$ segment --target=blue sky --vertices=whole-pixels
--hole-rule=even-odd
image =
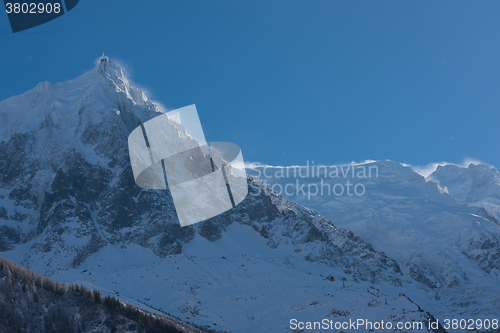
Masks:
[[[94,60],[103,52],[126,65],[133,80],[170,109],[196,104],[208,141],[227,141],[239,144],[246,160],[278,165],[305,164],[307,160],[327,164],[374,159],[387,159],[419,165],[442,161],[460,163],[466,158],[475,158],[499,167],[500,107],[500,1],[373,1],[313,0],[191,1],[177,0],[123,1],[83,0],[71,12],[47,24],[16,34],[11,33],[6,14],[0,14],[0,100],[29,90],[42,81],[61,82],[75,77],[92,68]]]

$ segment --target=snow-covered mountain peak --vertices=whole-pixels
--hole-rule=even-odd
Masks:
[[[471,203],[487,196],[491,196],[500,198],[500,193],[499,189],[500,183],[500,175],[495,167],[485,164],[475,164],[471,163],[466,167],[450,164],[437,167],[436,171],[427,177],[427,180],[436,181],[442,188],[446,188],[455,198],[464,203]]]
[[[472,163],[465,167],[453,164],[443,165],[439,165],[435,171],[427,178],[431,180],[457,179],[460,178],[469,180],[473,186],[473,188],[479,188],[490,182],[494,182],[500,185],[500,176],[495,167],[482,163],[476,164]]]
[[[98,73],[104,77],[110,79],[114,81],[123,81],[127,82],[128,80],[121,67],[106,56],[103,56],[96,61],[96,68]]]
[[[148,104],[149,100],[143,91],[133,86],[132,84],[125,74],[122,68],[115,62],[114,62],[106,56],[102,56],[98,61],[96,67],[98,73],[104,78],[106,83],[113,88],[118,93],[122,92],[126,94],[126,96],[136,104]]]
[[[490,165],[482,163],[470,163],[467,167],[450,164],[438,167],[435,172],[428,176],[427,180],[435,181],[440,187],[444,189],[462,203],[473,205],[485,208],[489,214],[496,218],[496,220],[500,220],[500,175],[496,168]]]
[[[41,94],[50,92],[52,90],[53,86],[49,81],[43,81],[45,82],[41,82],[33,89],[33,93],[37,93]]]
[[[148,99],[144,92],[133,86],[120,66],[107,57],[101,57],[94,68],[75,79],[62,83],[52,84],[47,81],[39,84],[31,90],[0,102],[0,141],[8,142],[15,135],[41,131],[45,128],[61,127],[67,130],[72,129],[72,133],[65,133],[66,137],[73,137],[76,132],[85,128],[89,125],[96,126],[101,123],[108,124],[104,127],[110,129],[108,125],[120,123],[125,126],[127,132],[137,126],[139,122],[151,119],[161,110]]]

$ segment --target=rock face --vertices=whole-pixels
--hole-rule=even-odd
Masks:
[[[132,129],[163,112],[139,90],[132,87],[120,68],[105,56],[96,64],[96,68],[74,80],[58,84],[42,83],[29,92],[0,102],[0,250],[4,256],[57,280],[66,282],[81,281],[104,292],[125,297],[132,302],[170,313],[197,324],[224,331],[246,332],[267,331],[290,331],[290,320],[315,321],[327,318],[336,321],[363,318],[375,321],[427,321],[433,316],[449,316],[460,306],[450,305],[443,287],[453,285],[453,276],[444,277],[439,270],[428,266],[423,256],[415,256],[414,260],[395,260],[352,232],[336,227],[337,222],[366,221],[362,212],[340,202],[334,203],[337,213],[327,215],[335,224],[316,212],[285,199],[256,177],[248,177],[249,195],[238,207],[205,222],[180,228],[169,191],[144,190],[135,185],[128,155],[127,138]],[[498,267],[498,234],[479,233],[460,249],[488,275],[494,275]],[[405,181],[417,183],[431,193],[425,200],[433,208],[428,213],[437,225],[447,213],[447,207],[455,205],[455,200],[447,194],[444,201],[432,201],[442,195],[437,186],[415,176]],[[392,218],[384,207],[387,198],[365,197],[374,201],[362,204],[376,214],[380,211]],[[411,192],[401,201],[416,200],[425,192]],[[401,240],[390,235],[384,239],[393,245]],[[400,173],[401,164],[383,164]],[[458,275],[457,284],[462,286],[465,277]],[[452,299],[457,305],[464,298]],[[497,300],[496,295],[489,293],[490,299]],[[462,213],[471,213],[466,206]],[[474,210],[483,224],[481,214]],[[479,305],[469,311],[483,307]]]

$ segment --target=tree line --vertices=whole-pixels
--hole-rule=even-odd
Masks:
[[[102,295],[99,290],[91,290],[84,285],[59,283],[6,259],[0,257],[0,331],[8,333],[35,332],[58,333],[82,333],[93,329],[92,325],[100,325],[112,333],[119,332],[119,325],[128,325],[128,330],[132,328],[135,332],[154,333],[170,333],[183,332],[188,333],[203,332],[199,328],[185,323],[175,318],[164,315],[154,314],[149,311],[141,309],[129,303],[109,295]],[[99,308],[107,309],[107,315],[105,319],[98,318]],[[71,312],[71,306],[78,307],[78,316]]]

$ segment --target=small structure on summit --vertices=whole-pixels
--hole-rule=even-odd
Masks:
[[[108,57],[104,55],[104,51],[100,59],[99,72],[100,73],[104,72],[106,68],[106,64],[111,61]]]

